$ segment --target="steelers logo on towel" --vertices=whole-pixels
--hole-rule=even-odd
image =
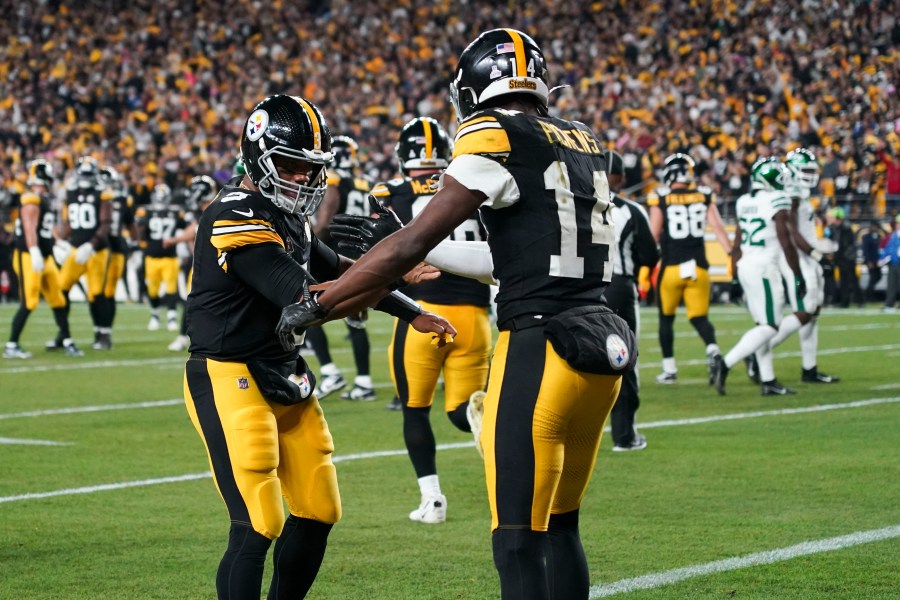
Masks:
[[[611,334],[607,337],[606,346],[608,358],[611,367],[616,370],[624,369],[629,362],[629,355],[627,346],[624,340],[618,334]]]

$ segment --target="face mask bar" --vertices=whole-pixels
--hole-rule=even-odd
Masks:
[[[290,214],[301,214],[307,216],[313,215],[323,200],[327,185],[327,179],[325,175],[325,167],[332,159],[332,153],[319,151],[298,150],[277,146],[266,151],[260,156],[259,165],[264,174],[257,186],[262,194],[269,199],[281,210]],[[300,184],[280,177],[272,159],[275,155],[292,159],[305,161],[319,167],[317,171],[310,171],[308,184]]]

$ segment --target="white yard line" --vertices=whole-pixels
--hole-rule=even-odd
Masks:
[[[839,404],[833,404],[742,413],[735,413],[694,418],[640,423],[640,428],[651,428],[674,427],[773,416],[779,416],[845,409],[860,408],[874,405],[896,403],[900,402],[900,397],[868,399]],[[0,503],[75,494],[91,493],[95,492],[192,480],[211,476],[207,474],[193,474],[163,478],[125,482],[13,496],[0,497]],[[181,400],[165,400],[156,402],[137,403],[133,405],[109,405],[94,407],[79,407],[75,409],[58,409],[54,412],[38,411],[0,415],[0,418],[8,418],[42,416],[46,414],[64,414],[102,410],[119,410],[127,408],[147,408],[173,405]],[[405,449],[376,451],[334,456],[334,463],[386,457],[404,456],[408,453]],[[446,450],[473,447],[475,442],[460,442],[437,445],[437,450]]]
[[[652,589],[674,584],[688,579],[750,567],[790,560],[798,557],[833,551],[869,543],[900,537],[900,524],[875,530],[861,531],[841,536],[805,542],[784,548],[759,552],[741,556],[644,575],[611,583],[591,586],[589,598],[596,599],[641,590]]]
[[[17,438],[0,437],[0,445],[30,445],[53,446],[66,446],[73,445],[70,443],[53,441],[49,440],[42,440]]]

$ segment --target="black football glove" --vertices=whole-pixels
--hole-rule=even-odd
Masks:
[[[807,285],[803,276],[795,278],[796,289],[796,296],[797,300],[802,300],[806,296],[807,292]]]
[[[328,312],[318,304],[315,295],[310,295],[308,289],[304,289],[304,300],[290,305],[283,308],[279,321],[276,327],[276,333],[283,348],[287,351],[293,350],[297,344],[297,336],[301,335],[310,327],[323,323]]]
[[[343,214],[335,215],[329,229],[331,239],[336,242],[339,253],[353,259],[357,259],[382,240],[402,228],[402,224],[394,212],[387,208],[374,196],[370,195],[368,199],[373,216],[368,217]]]
[[[743,296],[743,291],[742,286],[739,280],[736,278],[732,280],[729,292],[729,297],[731,302],[736,303],[740,303]]]

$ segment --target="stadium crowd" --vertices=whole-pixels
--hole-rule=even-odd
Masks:
[[[365,170],[378,181],[396,173],[392,153],[396,131],[413,116],[432,116],[452,129],[455,120],[446,92],[453,61],[474,32],[504,25],[530,32],[548,49],[552,80],[560,86],[553,111],[562,117],[584,120],[626,158],[626,191],[648,192],[662,159],[674,150],[690,151],[704,180],[726,198],[748,189],[750,165],[757,157],[802,145],[814,149],[823,165],[822,195],[854,200],[851,214],[880,213],[886,192],[889,200],[900,199],[900,26],[895,1],[847,3],[807,0],[799,3],[706,1],[696,2],[546,0],[529,3],[375,1],[362,4],[345,1],[149,1],[86,0],[78,3],[47,1],[17,4],[0,25],[5,44],[0,54],[0,176],[13,197],[27,161],[41,156],[69,169],[87,152],[124,173],[137,203],[147,202],[154,182],[163,181],[177,189],[201,172],[226,180],[237,151],[233,142],[248,108],[267,95],[289,89],[320,105],[335,132],[354,136],[360,143]]]

